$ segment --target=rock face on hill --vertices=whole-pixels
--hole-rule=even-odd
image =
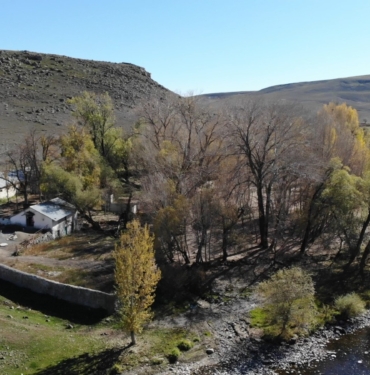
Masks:
[[[148,72],[143,68],[127,63],[116,63],[102,62],[71,58],[64,56],[37,53],[25,51],[6,51],[2,50],[0,56],[0,154],[22,139],[29,129],[34,128],[40,131],[60,134],[71,120],[71,108],[66,99],[77,95],[84,91],[92,91],[98,93],[108,92],[114,101],[117,124],[126,127],[132,125],[136,119],[135,110],[140,103],[151,98],[160,98],[172,93],[153,80]]]

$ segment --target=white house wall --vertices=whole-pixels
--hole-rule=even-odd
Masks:
[[[78,213],[73,213],[63,218],[58,221],[55,221],[48,217],[35,210],[31,207],[26,210],[10,218],[10,224],[14,224],[19,225],[23,227],[27,227],[26,222],[26,213],[30,212],[34,213],[33,219],[34,221],[34,229],[50,229],[52,233],[54,238],[61,237],[72,233],[72,227],[75,232],[78,228],[78,224],[77,220],[78,216]]]
[[[52,229],[53,225],[53,221],[49,218],[32,209],[33,208],[30,208],[12,217],[10,220],[12,224],[16,224],[22,226],[22,227],[26,227],[26,212],[30,212],[34,213],[33,219],[34,221],[34,228],[39,229]]]
[[[12,222],[10,222],[10,218],[8,217],[0,217],[0,225],[8,225]]]
[[[74,232],[77,228],[77,213],[68,216],[62,219],[57,222],[53,221],[52,229],[53,237],[56,238],[64,236],[72,233],[72,226]]]

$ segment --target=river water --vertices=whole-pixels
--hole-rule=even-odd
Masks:
[[[330,353],[327,359],[323,361],[317,362],[314,366],[294,368],[289,371],[283,371],[277,372],[281,375],[295,374],[304,375],[370,375],[370,327],[369,327],[356,331],[355,333],[342,336],[337,340],[333,340],[327,345],[327,349]]]

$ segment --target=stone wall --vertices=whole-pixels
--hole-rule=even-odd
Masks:
[[[96,309],[103,309],[110,313],[114,312],[116,300],[116,295],[106,293],[99,291],[90,289],[61,283],[50,280],[34,275],[23,272],[4,265],[0,265],[0,279],[15,284],[16,286],[25,288],[37,293],[44,294],[72,303]]]

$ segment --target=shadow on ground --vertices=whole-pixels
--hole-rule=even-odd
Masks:
[[[94,324],[100,321],[109,314],[104,309],[92,309],[67,302],[56,298],[41,294],[36,293],[24,288],[21,288],[0,279],[0,295],[5,297],[17,304],[39,311],[45,314],[50,315],[71,321],[71,322],[81,324]]]
[[[105,375],[109,374],[109,369],[111,369],[113,365],[117,363],[119,357],[124,350],[129,348],[129,346],[117,349],[108,349],[96,354],[92,355],[88,353],[83,354],[77,357],[67,359],[62,361],[58,364],[35,373],[38,375]]]

